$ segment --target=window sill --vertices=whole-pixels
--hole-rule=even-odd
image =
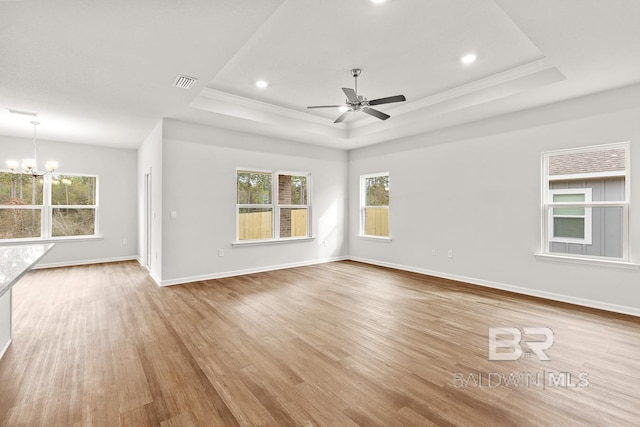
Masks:
[[[572,257],[568,256],[538,253],[533,255],[537,260],[546,261],[577,264],[582,265],[605,267],[610,268],[633,270],[640,270],[640,264],[623,261],[619,261],[603,259]]]
[[[315,237],[301,237],[299,238],[293,238],[256,240],[238,241],[231,242],[233,247],[256,246],[278,244],[300,242],[305,242],[312,241],[316,239]]]
[[[104,236],[75,236],[71,237],[60,237],[41,239],[43,238],[34,238],[16,239],[0,240],[0,245],[17,245],[26,244],[49,243],[59,243],[74,242],[97,241],[104,240]]]
[[[391,237],[377,236],[362,235],[359,235],[355,238],[362,240],[376,241],[385,243],[389,243],[393,242]]]

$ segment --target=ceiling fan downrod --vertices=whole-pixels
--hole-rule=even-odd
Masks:
[[[361,69],[357,68],[355,68],[350,70],[353,77],[354,77],[355,81],[355,90],[356,96],[358,92],[357,81],[358,76],[361,74]]]

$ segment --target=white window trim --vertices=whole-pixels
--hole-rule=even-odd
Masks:
[[[360,215],[359,233],[357,237],[363,240],[377,241],[388,242],[392,241],[390,225],[390,210],[388,215],[389,221],[388,227],[389,231],[389,236],[379,236],[366,234],[366,208],[370,207],[373,208],[383,208],[390,209],[390,205],[381,206],[366,205],[366,194],[365,187],[366,179],[371,178],[385,176],[389,177],[390,176],[389,172],[379,172],[377,173],[372,173],[360,175],[360,188],[359,207]],[[389,179],[389,188],[391,184]]]
[[[83,240],[98,239],[102,239],[99,230],[99,176],[94,174],[74,173],[54,173],[53,175],[57,177],[62,176],[77,176],[92,177],[96,179],[96,196],[95,205],[51,205],[52,177],[52,173],[48,173],[42,176],[43,182],[43,196],[42,205],[0,205],[0,209],[37,209],[41,210],[41,230],[40,237],[32,237],[8,239],[0,239],[1,244],[8,244],[31,243]],[[94,234],[90,235],[76,236],[52,236],[52,217],[54,208],[85,209],[95,209],[95,215]],[[19,173],[0,168],[0,172],[20,174]]]
[[[275,237],[274,240],[283,241],[287,241],[303,239],[309,239],[311,236],[311,201],[310,197],[311,191],[311,173],[307,172],[291,171],[277,171],[273,173],[273,199],[275,203],[276,211],[274,217],[275,222],[274,233]],[[288,176],[303,176],[307,178],[305,205],[300,205],[280,204],[279,199],[279,178],[281,175]],[[280,237],[280,211],[284,208],[299,209],[303,208],[307,210],[307,222],[306,226],[307,232],[307,236],[291,237]]]
[[[44,206],[48,224],[47,237],[44,239],[59,240],[79,238],[91,238],[100,236],[99,229],[99,210],[99,183],[100,181],[98,175],[77,173],[61,173],[53,175],[57,177],[64,176],[78,176],[95,178],[96,182],[95,197],[95,205],[52,205],[51,201],[52,181],[53,177],[51,174],[47,174],[45,181],[45,186],[48,180],[49,191],[47,191],[45,187],[45,193],[48,198],[48,203]],[[57,209],[61,208],[76,209],[95,209],[94,235],[76,236],[52,236],[53,229],[52,231],[53,209]]]
[[[631,172],[630,163],[630,141],[619,142],[545,152],[541,153],[542,161],[541,211],[542,215],[541,228],[541,252],[535,255],[537,259],[596,265],[610,264],[616,266],[628,265],[633,267],[638,265],[630,260],[631,248],[629,238],[631,234],[629,221]],[[594,257],[572,254],[549,252],[549,222],[551,205],[549,182],[558,180],[560,178],[582,180],[605,176],[620,176],[625,178],[625,201],[607,202],[593,202],[582,205],[586,207],[623,207],[623,220],[622,245],[623,251],[622,258]],[[556,155],[578,153],[589,151],[609,150],[617,148],[625,149],[625,173],[618,172],[612,173],[592,173],[549,177],[549,157]],[[567,203],[555,203],[554,206],[573,207],[578,205]]]
[[[308,172],[290,171],[286,171],[282,170],[276,171],[258,168],[236,167],[234,180],[236,188],[236,206],[235,210],[236,226],[235,240],[232,242],[232,246],[251,246],[264,244],[311,240],[316,239],[312,235],[312,211],[311,198],[312,174]],[[239,172],[270,174],[272,176],[271,195],[271,204],[237,204],[237,180]],[[247,240],[240,240],[239,235],[239,209],[246,208],[272,209],[272,234],[271,238]],[[306,200],[307,204],[303,205],[284,205],[279,203],[279,175],[299,176],[303,176],[307,177]],[[280,237],[280,208],[303,208],[307,209],[307,235],[298,237]]]
[[[548,232],[549,230],[548,242],[587,244],[592,244],[592,207],[585,207],[592,202],[592,188],[568,188],[566,189],[553,189],[549,190],[549,200],[553,200],[553,196],[557,194],[583,194],[585,199],[583,203],[579,202],[572,203],[560,202],[551,202],[547,203],[548,209],[549,220]],[[554,218],[580,218],[584,218],[584,238],[554,237]],[[576,207],[584,208],[585,212],[584,216],[576,216],[554,215],[554,208],[561,208],[563,207],[567,208]]]

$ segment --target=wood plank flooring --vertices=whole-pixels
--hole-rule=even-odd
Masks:
[[[531,298],[454,282],[352,262],[340,262],[162,288],[158,288],[136,262],[127,262],[33,271],[14,288],[14,342],[0,363],[0,423],[4,426],[312,426],[588,426],[638,426],[640,422],[640,319]],[[510,362],[488,360],[488,327],[551,327],[556,342],[548,351],[551,361],[541,362],[534,355]]]

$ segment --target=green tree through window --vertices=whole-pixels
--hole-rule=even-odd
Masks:
[[[79,236],[91,236],[97,234],[97,177],[80,175],[56,175],[34,176],[27,174],[8,172],[0,172],[0,239],[45,238]]]

